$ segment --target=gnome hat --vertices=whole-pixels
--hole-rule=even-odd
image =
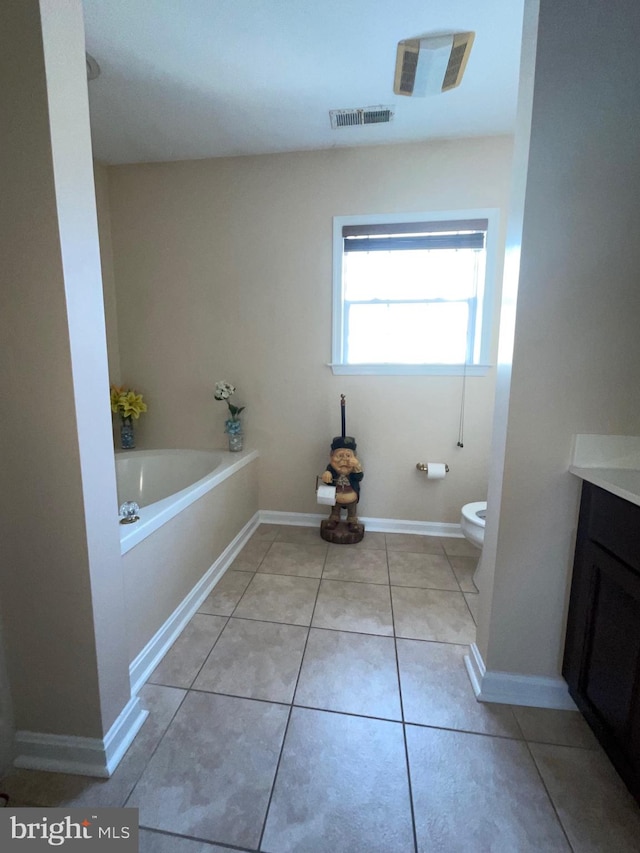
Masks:
[[[354,437],[350,436],[338,436],[333,439],[331,446],[331,452],[340,449],[351,449],[355,454],[356,450],[356,441]]]

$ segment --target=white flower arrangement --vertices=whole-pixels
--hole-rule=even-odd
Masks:
[[[215,387],[214,396],[216,400],[226,401],[231,396],[235,393],[236,389],[232,384],[225,381],[217,381]]]
[[[241,428],[241,424],[239,416],[245,408],[244,406],[237,407],[229,402],[229,398],[235,393],[236,389],[232,384],[225,381],[218,381],[215,386],[214,395],[215,400],[226,401],[231,417],[225,421],[225,432],[232,434],[236,434],[240,432]]]

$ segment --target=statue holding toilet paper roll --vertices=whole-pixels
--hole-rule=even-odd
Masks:
[[[325,526],[328,531],[336,528],[341,519],[341,511],[345,508],[347,515],[347,523],[349,531],[358,531],[360,527],[357,516],[357,505],[360,493],[360,483],[363,478],[362,466],[356,456],[356,443],[354,437],[342,435],[334,438],[331,445],[330,462],[321,478],[325,484],[334,486],[336,490],[335,501]]]

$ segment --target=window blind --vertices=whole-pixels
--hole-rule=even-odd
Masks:
[[[432,222],[394,223],[363,225],[345,225],[342,229],[344,252],[360,252],[408,250],[453,249],[484,249],[488,221],[479,219]]]

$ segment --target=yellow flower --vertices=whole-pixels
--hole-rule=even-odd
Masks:
[[[123,418],[133,418],[138,419],[140,414],[147,411],[147,405],[143,401],[142,394],[138,394],[133,390],[112,385],[110,391],[111,408],[113,412],[120,413]]]
[[[110,394],[111,408],[112,412],[117,413],[120,407],[120,398],[125,392],[124,388],[113,385],[110,388]]]
[[[147,405],[143,402],[141,394],[137,394],[130,389],[122,399],[123,407],[122,405],[124,417],[133,417],[137,419],[139,418],[140,414],[147,411]]]

